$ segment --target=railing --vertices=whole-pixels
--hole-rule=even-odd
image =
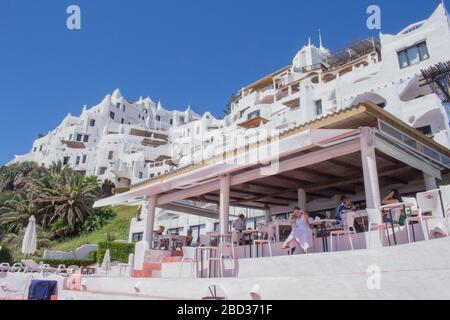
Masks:
[[[425,157],[435,161],[439,163],[448,168],[450,168],[450,158],[418,141],[417,140],[402,132],[383,121],[379,119],[379,129],[381,133],[385,134],[394,139],[400,142],[405,146],[410,149],[420,154]]]

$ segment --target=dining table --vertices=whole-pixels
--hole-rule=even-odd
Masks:
[[[407,203],[401,202],[403,203],[395,203],[382,206],[381,209],[384,218],[385,214],[389,215],[389,222],[387,219],[383,219],[386,226],[386,229],[389,229],[388,224],[390,224],[393,234],[393,236],[394,244],[397,245],[397,237],[396,239],[394,220],[393,211],[398,210],[399,210],[406,215],[407,215],[407,209],[411,210],[411,208],[415,205],[411,203]],[[391,241],[390,236],[388,231],[387,234],[389,246],[391,246]],[[415,239],[415,235],[414,233],[414,237]]]
[[[206,255],[210,258],[216,258],[217,256],[218,251],[218,247],[210,246],[199,246],[201,247],[196,247],[195,256],[195,265],[196,275],[198,275],[198,266],[200,263],[200,278],[205,278],[204,273],[205,255]],[[207,278],[211,277],[211,272],[212,268],[211,267],[212,263],[210,259],[208,259],[208,273]]]
[[[328,237],[327,235],[328,231],[338,224],[338,221],[335,219],[319,219],[310,222],[310,226],[313,227],[320,228],[321,232],[322,244],[323,248],[323,252],[329,252],[328,241]]]

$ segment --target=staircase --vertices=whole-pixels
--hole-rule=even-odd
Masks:
[[[169,263],[180,262],[182,258],[182,251],[168,251],[152,250],[148,250],[145,254],[143,270],[133,270],[133,277],[138,278],[161,278],[161,271],[163,263]]]

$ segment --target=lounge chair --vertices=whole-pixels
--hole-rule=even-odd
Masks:
[[[29,286],[33,277],[31,274],[15,286],[11,286],[10,284],[2,283],[0,286],[1,291],[5,293],[3,300],[25,300],[27,299],[26,294]]]

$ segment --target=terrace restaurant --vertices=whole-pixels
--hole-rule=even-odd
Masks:
[[[152,180],[146,181],[132,187],[130,191],[98,201],[94,207],[127,205],[132,206],[141,205],[145,207],[145,228],[143,241],[137,243],[133,267],[135,271],[144,271],[149,262],[161,261],[161,257],[180,256],[176,263],[162,264],[162,277],[174,277],[189,270],[182,265],[189,262],[196,266],[196,272],[191,270],[191,277],[236,276],[239,272],[239,261],[243,259],[287,255],[293,252],[281,247],[291,231],[291,223],[285,219],[274,219],[276,209],[299,207],[310,212],[310,224],[314,237],[310,254],[334,251],[363,250],[404,244],[449,235],[448,214],[450,199],[446,182],[450,166],[450,150],[373,104],[363,103],[285,131],[276,136],[271,136],[234,148],[212,158],[203,160]],[[200,245],[193,247],[183,246],[184,237],[170,237],[170,245],[163,250],[155,241],[155,211],[157,207],[218,219],[220,223],[220,232],[200,236]],[[230,206],[261,209],[265,211],[265,222],[253,230],[245,230],[243,239],[230,229]],[[361,204],[344,223],[337,223],[334,210],[323,210],[336,207],[342,194]],[[400,189],[404,198],[399,203],[382,206],[382,197],[394,188]],[[216,211],[192,204],[212,203],[217,205]],[[353,224],[356,220],[362,229],[356,231]],[[223,263],[227,258],[235,263]],[[256,156],[258,161],[247,161]],[[400,224],[400,215],[405,217]]]

